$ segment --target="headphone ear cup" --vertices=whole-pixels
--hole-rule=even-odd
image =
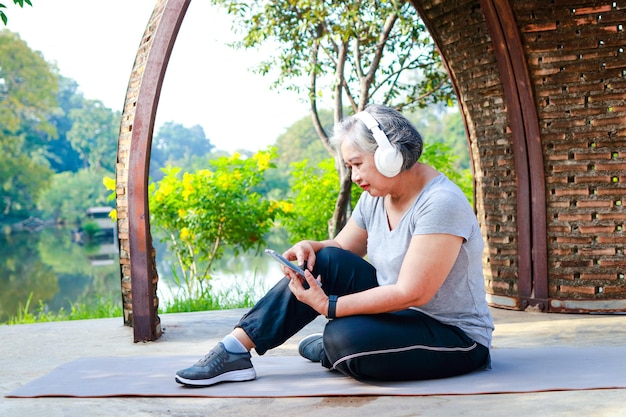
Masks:
[[[400,152],[394,147],[389,148],[389,147],[382,148],[379,146],[374,155],[375,164],[378,171],[383,175],[387,177],[394,177],[400,172],[403,164],[403,158]]]

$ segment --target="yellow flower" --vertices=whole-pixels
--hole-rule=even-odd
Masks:
[[[113,178],[105,176],[103,179],[103,183],[106,189],[112,191],[114,191],[116,187],[116,180]]]
[[[194,192],[195,188],[193,183],[194,179],[193,175],[191,175],[187,173],[185,173],[183,177],[183,190],[182,195],[184,199],[186,199]]]
[[[201,169],[196,172],[197,177],[201,179],[204,178],[210,178],[213,174],[213,172],[209,170],[205,169]]]
[[[264,152],[259,152],[253,156],[253,159],[255,159],[257,163],[259,170],[263,171],[267,170],[270,166],[270,156],[268,153]]]
[[[162,198],[166,197],[173,192],[174,188],[171,183],[167,182],[162,182],[160,187],[157,193],[157,196],[161,196]]]
[[[290,202],[286,201],[281,201],[279,204],[279,205],[283,212],[288,213],[293,212],[294,208],[294,204]]]

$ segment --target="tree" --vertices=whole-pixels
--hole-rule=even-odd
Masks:
[[[17,35],[4,29],[0,34],[0,189],[2,190],[1,215],[8,216],[17,216],[25,214],[34,207],[37,195],[47,184],[48,177],[52,174],[45,154],[45,144],[56,136],[55,127],[48,122],[49,115],[56,107],[57,76],[39,53],[33,51]]]
[[[287,166],[294,162],[301,161],[305,159],[309,159],[309,165],[313,166],[328,158],[328,153],[319,138],[310,117],[305,116],[288,127],[285,132],[278,137],[275,144],[279,156],[276,163],[280,166]],[[320,110],[319,115],[325,130],[332,129],[333,121],[333,115],[331,111],[325,110]]]
[[[166,233],[179,262],[187,292],[188,297],[203,297],[209,289],[208,285],[212,264],[223,256],[226,245],[237,254],[241,251],[264,247],[265,235],[273,224],[273,220],[281,211],[280,204],[263,197],[256,189],[267,170],[273,167],[271,160],[276,156],[273,150],[259,152],[247,159],[237,154],[211,161],[213,170],[205,169],[181,174],[181,168],[169,168],[161,181],[150,185],[150,207],[152,224]]]
[[[121,113],[108,108],[99,100],[85,100],[82,107],[71,110],[69,116],[73,123],[71,128],[67,134],[67,138],[82,159],[84,168],[105,169],[111,172],[115,171],[117,143]]]
[[[0,3],[0,19],[3,21],[4,25],[7,25],[8,19],[7,15],[5,13],[2,9],[7,7],[2,3]],[[32,6],[32,4],[30,0],[13,0],[14,4],[18,5],[23,8],[25,3],[31,6]]]
[[[328,238],[328,230],[323,225],[328,223],[332,216],[336,199],[339,191],[337,187],[338,175],[333,158],[328,158],[313,166],[308,165],[307,160],[292,163],[294,183],[291,189],[293,201],[292,205],[280,215],[281,224],[287,231],[291,241],[298,241],[307,239],[322,240]],[[355,186],[352,190],[351,202],[356,202],[362,190]]]
[[[86,210],[91,207],[113,205],[109,198],[109,192],[102,185],[102,176],[110,176],[114,174],[102,170],[82,169],[75,173],[69,171],[58,173],[53,176],[51,186],[41,193],[37,203],[38,207],[41,211],[44,218],[48,218],[69,223],[79,223],[85,219]]]
[[[427,108],[414,109],[406,115],[411,122],[416,126],[422,137],[426,146],[432,143],[438,143],[443,144],[449,147],[453,155],[455,155],[454,166],[459,169],[469,169],[471,165],[468,143],[463,120],[458,109],[454,110],[449,107],[431,105]]]
[[[214,149],[215,147],[206,136],[203,128],[199,125],[195,125],[189,128],[181,124],[170,121],[163,124],[154,139],[151,154],[151,163],[150,172],[153,179],[157,180],[162,178],[162,174],[158,173],[160,169],[168,165],[188,166],[193,165],[194,161],[202,159]]]
[[[328,134],[320,121],[318,105],[324,91],[329,91],[333,101],[334,123],[342,119],[345,105],[354,113],[363,110],[369,102],[377,102],[402,110],[439,100],[452,101],[453,94],[450,82],[440,63],[440,57],[427,31],[411,4],[401,0],[391,1],[375,0],[357,1],[351,0],[331,1],[327,0],[252,2],[241,0],[212,0],[217,4],[224,6],[235,16],[235,29],[242,28],[244,38],[234,46],[252,49],[270,41],[277,54],[259,66],[259,72],[265,75],[277,68],[279,73],[275,84],[299,91],[305,91],[310,104],[311,116],[319,138],[334,157],[339,174],[340,190],[331,222],[331,237],[343,227],[349,215],[351,188],[350,172],[344,166],[341,155],[330,147]]]
[[[328,158],[328,153],[318,137],[310,117],[305,116],[288,127],[286,131],[277,138],[275,145],[277,149],[278,157],[276,162],[277,168],[268,172],[264,184],[266,188],[265,192],[277,197],[290,194],[293,178],[291,175],[293,163],[306,160],[308,166],[313,167],[322,161]],[[332,125],[332,112],[324,110],[320,112],[320,117],[326,127]],[[327,219],[322,223],[326,223]]]
[[[75,172],[83,168],[84,164],[79,153],[73,148],[71,143],[67,137],[67,133],[72,129],[73,121],[70,116],[72,109],[78,109],[85,106],[85,99],[82,93],[78,91],[78,85],[75,80],[59,75],[59,90],[57,95],[58,107],[50,117],[50,121],[56,128],[58,136],[57,139],[48,143],[46,149],[46,155],[52,169],[57,173],[66,171]]]

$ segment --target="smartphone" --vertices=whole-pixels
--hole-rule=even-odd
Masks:
[[[289,268],[297,274],[302,276],[303,278],[304,276],[304,270],[298,266],[289,261],[275,251],[271,249],[267,249],[266,248],[265,253],[272,257],[285,266]]]
[[[292,270],[297,274],[304,277],[304,270],[298,266],[289,261],[275,251],[271,249],[265,249],[265,253],[272,257],[283,265],[286,266]],[[308,289],[309,288],[308,284],[305,280],[303,283],[304,288]],[[318,286],[322,287],[322,283],[316,279]]]

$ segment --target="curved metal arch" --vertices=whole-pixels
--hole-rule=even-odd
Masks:
[[[502,78],[511,126],[514,149],[514,156],[518,180],[517,189],[519,272],[519,293],[520,307],[536,306],[541,310],[547,313],[548,306],[547,229],[545,183],[545,172],[538,119],[531,81],[519,31],[509,2],[493,0],[479,0],[494,46],[494,51]]]
[[[156,291],[156,272],[153,265],[152,240],[150,229],[148,194],[148,177],[151,146],[157,108],[164,76],[178,32],[191,0],[167,0],[156,3],[151,22],[157,25],[154,31],[148,24],[145,37],[149,37],[148,43],[145,47],[149,48],[146,61],[136,60],[134,71],[143,71],[138,89],[132,124],[132,134],[130,143],[127,187],[129,243],[131,258],[132,301],[134,341],[155,340],[161,335],[158,324],[157,307],[154,301],[154,295]],[[143,44],[138,53],[138,57],[142,52]],[[134,87],[129,84],[129,91]]]

